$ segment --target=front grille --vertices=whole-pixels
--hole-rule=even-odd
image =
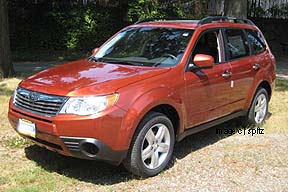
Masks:
[[[46,116],[51,117],[56,115],[59,111],[66,100],[67,98],[62,96],[58,96],[52,95],[36,92],[21,88],[17,88],[16,93],[14,96],[13,102],[15,106],[25,111],[26,111],[43,116]]]

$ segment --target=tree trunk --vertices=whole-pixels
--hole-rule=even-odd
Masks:
[[[225,0],[224,7],[224,14],[227,16],[231,16],[239,18],[247,18],[247,0],[234,0],[236,1],[230,0]]]
[[[194,11],[194,15],[196,19],[200,19],[204,17],[207,13],[207,2],[202,0],[203,1],[195,1]]]
[[[7,8],[7,4],[6,0],[0,0],[0,79],[6,77],[10,76],[15,73],[14,72],[12,63],[11,58],[10,46],[9,33],[8,13]]]

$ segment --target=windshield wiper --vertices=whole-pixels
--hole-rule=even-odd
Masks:
[[[116,61],[112,60],[114,61],[109,60],[107,61],[108,63],[119,64],[129,65],[138,66],[143,66],[143,63],[134,62],[130,61],[118,61],[114,60]]]
[[[90,56],[89,61],[98,62],[102,62],[106,61],[102,58],[91,57]]]
[[[154,64],[151,66],[156,67],[162,64],[162,62],[158,62]]]
[[[132,61],[125,61],[113,59],[105,58],[101,57],[103,58],[90,57],[90,61],[98,62],[102,62],[116,64],[132,65],[135,66],[142,66],[145,64],[141,63]]]

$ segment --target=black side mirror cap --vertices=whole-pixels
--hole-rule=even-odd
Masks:
[[[194,71],[199,69],[201,68],[197,66],[193,63],[189,63],[188,66],[188,71]]]

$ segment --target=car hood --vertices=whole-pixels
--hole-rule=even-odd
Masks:
[[[128,85],[160,74],[168,71],[170,68],[161,68],[149,67],[133,66],[113,64],[108,64],[96,62],[92,62],[85,60],[80,60],[78,61],[72,62],[48,69],[34,75],[24,80],[20,83],[20,87],[35,91],[49,94],[69,96],[94,95],[103,95],[112,93],[116,91],[120,88]]]

